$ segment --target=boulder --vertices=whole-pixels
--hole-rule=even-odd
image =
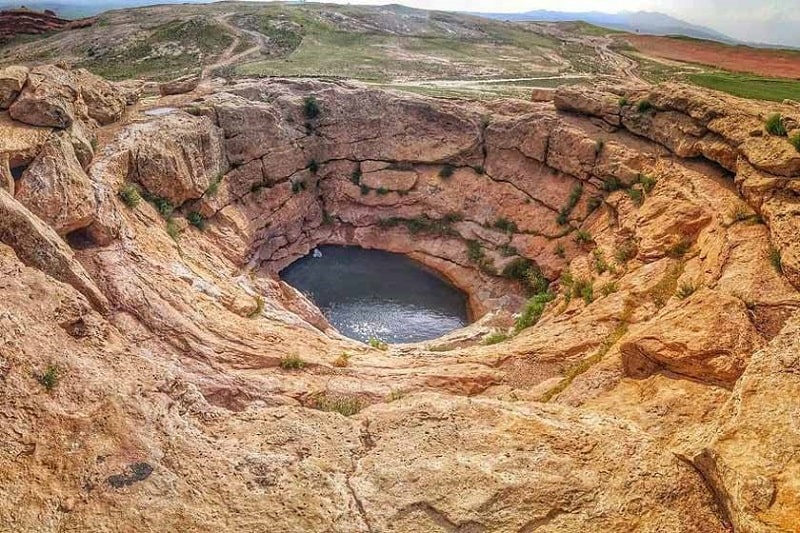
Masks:
[[[762,533],[777,531],[796,531],[800,520],[800,432],[797,418],[800,407],[800,322],[796,315],[769,345],[754,353],[750,363],[719,416],[717,427],[709,440],[703,447],[691,454],[691,459],[708,481],[732,522],[735,531]]]
[[[198,86],[200,81],[200,77],[195,75],[189,75],[158,85],[159,93],[163,96],[183,94],[195,90]]]
[[[75,120],[86,116],[86,107],[81,97],[81,90],[79,82],[71,72],[55,66],[40,66],[32,69],[28,76],[28,81],[19,96],[9,108],[9,112],[12,118],[26,124],[59,128],[68,128]]]
[[[16,199],[57,231],[60,235],[64,235],[76,229],[88,226],[92,222],[97,206],[94,190],[87,175],[81,166],[66,131],[52,136],[35,160],[25,171],[17,184]]]
[[[28,68],[20,66],[10,66],[0,70],[0,110],[8,109],[23,89],[28,76]]]
[[[120,90],[109,82],[82,69],[74,72],[80,87],[80,92],[87,109],[88,116],[95,120],[103,126],[120,120],[128,102],[128,95],[126,91]]]
[[[175,205],[179,205],[188,200],[200,198],[213,180],[220,178],[228,169],[223,147],[223,138],[221,130],[205,117],[196,117],[183,113],[173,113],[145,123],[130,125],[127,140],[134,156],[134,177],[151,193],[167,199]]]

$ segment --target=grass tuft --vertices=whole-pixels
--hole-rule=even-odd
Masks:
[[[388,350],[388,344],[382,340],[373,336],[368,339],[368,344],[373,348],[384,351]]]
[[[518,232],[518,227],[516,223],[504,217],[500,217],[495,220],[493,224],[493,228],[509,233],[514,233]]]
[[[793,134],[789,139],[789,141],[799,153],[800,151],[800,132]]]
[[[336,412],[346,417],[352,416],[358,413],[366,406],[363,400],[357,396],[351,395],[333,395],[323,394],[314,398],[314,408],[327,412]]]
[[[592,243],[593,239],[591,235],[588,231],[584,230],[577,230],[575,237],[575,242],[581,245]]]
[[[688,282],[682,282],[679,287],[676,294],[679,299],[683,300],[689,297],[696,292],[697,288],[695,284]]]
[[[772,135],[777,136],[787,136],[787,131],[783,119],[782,114],[776,113],[771,115],[766,119],[765,123],[765,127],[766,131]]]
[[[655,108],[653,104],[647,98],[638,102],[636,106],[637,113],[646,113],[654,110]]]
[[[483,340],[483,344],[487,346],[501,343],[509,339],[509,335],[505,332],[499,331],[495,331],[487,335]]]
[[[279,364],[281,369],[286,370],[298,370],[303,369],[306,365],[305,361],[298,355],[294,354],[285,356],[281,359]]]
[[[783,269],[781,251],[774,247],[771,247],[769,251],[769,258],[770,262],[775,270],[779,274],[783,274]]]
[[[519,316],[515,321],[514,331],[517,333],[536,324],[541,317],[548,303],[552,301],[554,297],[550,292],[538,294],[529,299]]]

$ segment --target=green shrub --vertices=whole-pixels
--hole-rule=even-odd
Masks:
[[[611,270],[611,266],[607,262],[603,253],[600,249],[593,250],[594,267],[598,274],[602,274],[610,270]]]
[[[513,260],[506,265],[502,272],[502,276],[511,279],[518,281],[524,284],[531,294],[539,294],[547,291],[549,283],[542,273],[539,267],[529,259],[520,257]]]
[[[314,407],[319,410],[327,412],[337,412],[346,417],[352,416],[356,414],[364,408],[365,404],[363,400],[357,396],[351,395],[329,395],[325,394],[319,396],[314,399]]]
[[[201,230],[201,231],[205,229],[206,223],[205,219],[199,212],[195,211],[188,212],[187,219],[190,224]]]
[[[369,186],[362,184],[360,187],[360,191],[361,195],[368,195],[371,190]]]
[[[503,231],[507,233],[516,233],[518,230],[516,223],[504,217],[500,217],[494,221],[493,226],[496,229]]]
[[[379,187],[376,191],[378,195],[385,195],[389,193],[390,192],[387,188],[383,187]]]
[[[503,257],[512,257],[519,254],[517,249],[513,246],[506,244],[499,246],[498,250]]]
[[[602,151],[606,142],[602,139],[597,139],[595,145],[595,151],[596,155],[599,155]]]
[[[774,247],[771,247],[769,253],[769,260],[773,267],[779,274],[783,274],[783,269],[781,251]]]
[[[311,173],[315,174],[318,172],[319,168],[319,164],[315,159],[311,159],[307,164],[307,168]]]
[[[396,217],[380,220],[378,224],[382,227],[395,227],[403,224],[412,234],[427,233],[438,235],[456,235],[455,230],[451,227],[453,223],[463,220],[463,215],[456,213],[449,213],[441,219],[432,219],[426,215],[422,215],[411,219],[407,219]]]
[[[613,176],[607,176],[603,181],[603,189],[607,192],[613,192],[624,188],[624,184],[617,177]]]
[[[485,254],[482,246],[478,241],[472,240],[468,240],[466,244],[467,248],[467,257],[470,262],[477,263],[485,258]]]
[[[603,200],[602,196],[597,195],[591,197],[587,202],[587,208],[589,213],[592,213],[603,204]]]
[[[320,113],[320,109],[319,104],[315,96],[309,95],[304,98],[303,109],[304,116],[308,119],[312,120],[318,117]]]
[[[556,245],[554,252],[557,256],[561,258],[565,258],[566,253],[565,248],[563,244],[560,243]]]
[[[684,282],[679,287],[678,291],[676,293],[679,299],[685,299],[692,295],[698,288],[692,283]]]
[[[772,135],[777,136],[787,136],[787,131],[783,119],[782,114],[776,113],[769,116],[765,122],[765,127],[766,131]]]
[[[790,142],[799,153],[800,151],[800,132],[799,132],[792,135],[789,140]]]
[[[626,192],[631,199],[635,206],[639,207],[643,204],[644,200],[644,193],[640,189],[634,188],[629,188]]]
[[[440,178],[445,179],[449,179],[454,174],[455,170],[455,168],[451,165],[445,165],[440,169],[439,174],[438,174]]]
[[[584,230],[577,230],[575,237],[575,242],[582,245],[592,243],[593,239],[591,235],[588,231]]]
[[[579,279],[572,284],[572,297],[581,297],[587,305],[594,301],[594,288],[591,280]]]
[[[360,182],[362,177],[362,173],[359,167],[352,172],[351,177],[351,182],[356,185],[360,185]]]
[[[630,102],[628,97],[626,96],[622,96],[618,101],[619,106],[622,107],[628,106]]]
[[[499,331],[495,331],[487,335],[483,340],[483,344],[488,346],[489,345],[493,345],[501,343],[509,339],[509,335],[505,332]]]
[[[657,182],[655,178],[649,175],[645,174],[640,174],[638,177],[638,181],[642,186],[644,192],[648,194],[651,193]]]
[[[691,247],[692,242],[685,238],[670,248],[667,252],[667,256],[676,259],[680,259],[688,252]]]
[[[296,181],[292,181],[292,192],[296,194],[306,189],[306,185],[305,180],[298,180]]]
[[[140,193],[143,199],[151,203],[162,217],[163,218],[168,220],[172,215],[174,211],[174,206],[168,199],[155,195],[146,190],[142,190]]]
[[[306,365],[305,361],[297,354],[294,354],[285,356],[281,359],[279,364],[281,369],[286,370],[298,370],[303,369]]]
[[[47,366],[44,372],[36,376],[37,381],[48,391],[52,391],[59,383],[61,375],[60,369],[56,366],[51,364]]]
[[[388,349],[388,344],[382,340],[374,336],[369,338],[368,343],[371,347],[380,350],[384,351]]]
[[[604,284],[601,288],[601,293],[605,296],[609,296],[609,295],[617,292],[618,291],[618,287],[617,283],[613,282],[611,282]]]
[[[636,109],[638,113],[645,113],[655,110],[654,105],[648,99],[644,99],[637,103]]]
[[[621,244],[616,248],[614,256],[616,261],[620,264],[623,265],[636,256],[638,252],[637,247],[635,243],[632,239],[627,239]]]
[[[548,303],[555,298],[551,293],[542,293],[536,295],[529,299],[519,316],[515,321],[515,331],[519,332],[536,324],[541,317]]]
[[[133,184],[129,183],[124,186],[119,192],[118,195],[125,205],[131,209],[135,208],[140,204],[142,197],[137,186]]]
[[[560,225],[566,225],[569,221],[569,217],[582,196],[583,190],[583,184],[578,182],[572,189],[568,198],[566,205],[562,207],[557,218],[557,223]]]
[[[475,165],[477,166],[472,167],[476,174],[481,175],[485,174],[485,169],[484,167],[480,165]]]

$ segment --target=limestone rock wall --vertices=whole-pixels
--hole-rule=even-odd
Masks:
[[[746,102],[676,85],[640,91],[563,87],[547,102],[448,102],[334,82],[279,80],[202,85],[189,94],[165,97],[146,105],[176,109],[154,116],[126,106],[135,92],[77,72],[44,68],[0,73],[0,95],[8,95],[9,111],[0,113],[2,189],[0,196],[0,414],[0,530],[261,531],[729,531],[792,531],[798,520],[795,374],[791,355],[800,301],[794,245],[796,157],[787,141],[763,132],[763,114],[780,111],[790,132],[797,128],[792,108]],[[308,300],[273,274],[321,243],[355,244],[404,253],[434,268],[469,292],[478,323],[437,341],[380,351],[340,337]],[[526,298],[517,282],[497,275],[514,258],[534,260],[548,277],[555,297],[536,325],[497,345],[482,345],[484,334],[509,326],[507,311],[517,311]],[[325,408],[327,401],[357,402],[359,413],[349,417]],[[288,355],[306,362],[299,371],[280,367]],[[306,112],[312,95],[319,113]]]

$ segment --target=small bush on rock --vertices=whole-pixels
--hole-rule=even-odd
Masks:
[[[772,135],[777,136],[787,136],[787,131],[783,119],[782,114],[776,113],[769,116],[765,122],[765,127],[766,131]]]
[[[773,267],[779,274],[783,274],[783,269],[781,252],[777,248],[771,247],[769,253],[769,260]]]
[[[790,142],[799,153],[800,151],[800,132],[799,132],[792,135],[789,140]]]
[[[319,104],[315,96],[311,95],[304,98],[303,109],[304,115],[307,119],[312,120],[318,117],[320,113],[320,109]]]
[[[593,238],[589,232],[585,230],[579,230],[576,232],[575,241],[577,243],[583,245],[593,242]]]
[[[352,416],[356,414],[364,408],[365,404],[363,400],[356,396],[350,395],[330,395],[324,394],[314,398],[314,407],[319,410],[329,412],[337,412],[346,417]]]
[[[639,113],[646,113],[651,111],[655,109],[653,104],[649,100],[645,99],[638,102],[636,108]]]
[[[133,184],[126,184],[119,192],[118,194],[120,198],[126,206],[132,209],[136,207],[140,204],[142,197],[137,186]]]
[[[555,298],[551,293],[542,293],[536,295],[529,299],[519,316],[515,322],[515,331],[518,332],[534,325],[539,321],[548,303]]]
[[[56,366],[51,364],[47,366],[44,372],[36,376],[37,381],[49,392],[55,388],[59,382],[61,375],[60,369]]]
[[[285,356],[280,360],[280,368],[287,370],[298,370],[303,369],[306,365],[305,361],[297,355],[294,354]]]
[[[190,223],[201,231],[205,229],[206,223],[205,219],[198,211],[192,211],[187,214],[187,219]]]
[[[518,230],[516,223],[504,217],[499,217],[501,218],[496,219],[493,225],[494,228],[503,231],[507,233],[516,233]]]
[[[454,174],[455,170],[455,168],[451,165],[445,165],[440,169],[439,174],[438,174],[440,178],[445,179],[449,179]]]

